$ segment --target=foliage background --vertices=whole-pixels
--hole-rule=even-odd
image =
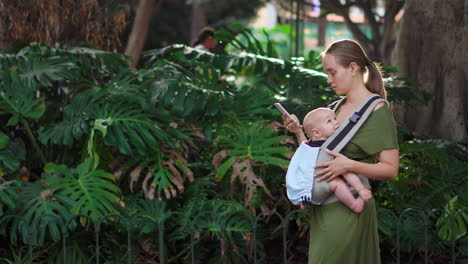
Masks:
[[[254,242],[259,250],[259,258],[265,263],[279,238],[277,220],[266,218],[257,235],[264,239],[250,240],[252,229],[245,218],[236,218],[232,213],[241,212],[255,215],[269,211],[285,214],[295,209],[287,200],[282,186],[288,159],[294,150],[295,142],[279,125],[280,115],[271,105],[281,100],[288,110],[302,116],[311,108],[326,105],[338,98],[326,84],[325,74],[319,71],[317,52],[311,52],[304,62],[307,68],[279,58],[278,52],[268,36],[262,33],[263,41],[251,31],[233,24],[229,30],[220,31],[216,37],[232,46],[229,53],[217,55],[192,49],[183,45],[172,45],[145,53],[146,63],[139,69],[131,69],[123,55],[85,47],[61,45],[49,46],[33,43],[1,54],[0,96],[0,120],[4,123],[0,135],[0,155],[1,177],[0,208],[3,262],[28,260],[23,245],[36,247],[34,261],[40,263],[52,258],[60,264],[62,234],[74,237],[66,249],[69,263],[87,263],[95,258],[96,250],[88,246],[95,243],[96,222],[102,236],[100,256],[110,264],[129,257],[136,261],[143,262],[161,258],[155,233],[161,230],[157,223],[170,218],[165,227],[167,254],[173,262],[190,261],[193,235],[197,237],[195,261],[202,263],[249,261],[249,249]],[[384,182],[374,191],[379,203],[381,240],[385,254],[391,258],[394,253],[396,237],[402,235],[401,248],[410,261],[424,254],[424,246],[430,246],[432,256],[443,261],[450,253],[450,238],[455,238],[462,253],[466,250],[466,211],[458,214],[452,227],[450,215],[466,208],[467,147],[465,143],[441,141],[416,137],[404,127],[400,127],[401,165],[397,180]],[[306,217],[300,214],[292,220],[289,247],[302,249],[292,255],[297,262],[304,257],[307,226]],[[409,81],[389,75],[386,80],[392,102],[415,97],[408,89]],[[126,238],[124,230],[129,230],[134,248],[130,257],[122,243]],[[420,211],[427,212],[434,208],[440,209],[427,219],[421,218]],[[230,232],[222,232],[221,227],[227,217]],[[429,221],[431,228],[427,234],[421,221]],[[429,244],[422,242],[428,233],[431,239]],[[416,213],[404,211],[409,207],[418,209]],[[401,223],[398,217],[404,213],[408,215]]]

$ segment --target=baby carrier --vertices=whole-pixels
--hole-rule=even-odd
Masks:
[[[327,153],[326,149],[336,152],[340,152],[352,138],[366,120],[378,103],[387,102],[377,94],[373,94],[352,114],[350,118],[342,122],[341,126],[322,144],[321,149],[309,147],[306,143],[302,143],[296,151],[290,163],[286,177],[286,183],[287,195],[289,199],[293,204],[297,205],[301,203],[308,205],[322,205],[332,203],[338,200],[330,190],[328,181],[316,181],[314,175],[323,168],[319,168],[315,169],[313,161],[316,159],[316,164],[332,160],[334,157]],[[345,97],[329,106],[335,112],[339,108]],[[360,179],[367,188],[370,188],[368,179],[366,177],[359,175]]]

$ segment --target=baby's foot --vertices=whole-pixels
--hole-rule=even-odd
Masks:
[[[372,198],[372,194],[371,191],[366,188],[361,189],[359,192],[358,191],[360,197],[366,202]]]
[[[359,197],[348,207],[356,213],[361,213],[363,211],[366,201],[365,201],[360,197]]]

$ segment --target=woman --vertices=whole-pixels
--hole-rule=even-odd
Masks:
[[[355,213],[341,203],[337,202],[310,209],[310,229],[309,264],[322,263],[330,264],[337,263],[375,264],[380,262],[380,256],[377,220],[375,202],[372,198],[360,214]],[[316,176],[320,180],[325,180],[329,181],[347,172],[351,172],[362,175],[370,179],[382,180],[395,178],[398,172],[399,162],[399,154],[395,123],[391,112],[387,104],[381,103],[375,107],[374,111],[344,149],[344,154],[330,152],[336,159],[316,165],[323,168]],[[328,77],[327,81],[337,95],[346,95],[345,101],[336,112],[337,119],[340,124],[347,118],[373,93],[378,94],[386,99],[386,93],[380,71],[377,65],[370,61],[359,44],[351,40],[342,40],[333,43],[325,50],[322,62]],[[293,115],[290,119],[283,115],[284,124],[287,129],[295,134],[300,142],[307,140],[297,117]]]

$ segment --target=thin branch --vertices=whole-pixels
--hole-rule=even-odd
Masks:
[[[379,30],[381,23],[375,19],[375,14],[372,9],[372,2],[367,0],[361,0],[356,3],[357,6],[361,7],[368,22],[371,28],[373,39],[374,46],[381,42],[381,37],[380,30]]]
[[[323,1],[323,6],[327,11],[335,13],[343,17],[346,25],[356,39],[363,45],[366,50],[374,50],[370,46],[370,41],[363,32],[359,29],[358,25],[351,20],[349,14],[349,7],[355,2],[347,2],[345,5],[341,4],[339,0],[331,0],[327,1]]]

